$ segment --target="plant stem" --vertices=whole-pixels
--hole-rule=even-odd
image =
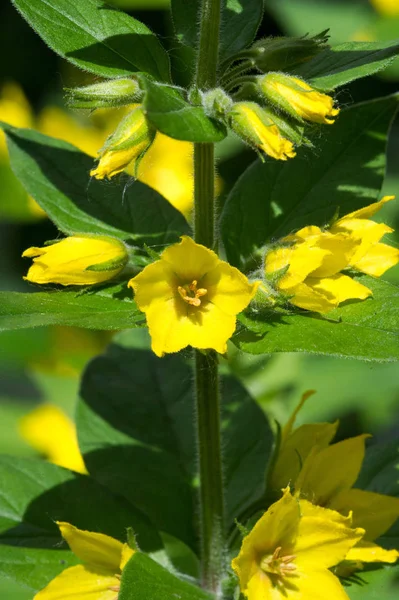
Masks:
[[[224,502],[222,468],[220,415],[218,361],[216,352],[212,351],[203,352],[195,350],[195,373],[197,432],[197,446],[200,477],[200,490],[199,494],[200,506],[202,585],[211,591],[219,593],[224,564],[223,515]],[[195,241],[212,249],[215,245],[215,169],[214,144],[197,142],[194,146],[194,196],[195,200],[194,229]],[[200,91],[205,91],[215,86],[217,81],[219,34],[221,15],[221,0],[202,0],[200,28],[195,85]]]

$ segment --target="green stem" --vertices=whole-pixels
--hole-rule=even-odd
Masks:
[[[237,65],[228,71],[226,73],[221,79],[221,83],[222,87],[227,84],[233,79],[245,73],[254,68],[253,62],[249,60],[241,63]]]
[[[224,502],[222,468],[219,387],[218,360],[216,352],[212,351],[203,352],[195,350],[195,377],[197,420],[197,445],[200,476],[200,488],[199,492],[200,510],[202,585],[215,593],[219,592],[224,567],[223,512]],[[195,241],[212,249],[215,245],[215,167],[214,144],[197,142],[194,146],[194,197],[195,201],[194,224],[194,233]],[[202,0],[201,9],[201,19],[195,85],[200,91],[206,91],[216,86],[217,78],[219,36],[221,13],[221,0]]]

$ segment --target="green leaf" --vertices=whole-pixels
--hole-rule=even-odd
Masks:
[[[263,13],[263,0],[227,0],[223,3],[221,25],[219,58],[223,60],[232,56],[247,46],[253,41],[261,21]],[[196,48],[200,17],[200,0],[172,0],[172,14],[178,39],[188,46]]]
[[[226,137],[226,131],[223,125],[207,116],[202,106],[194,106],[188,103],[177,89],[170,86],[162,85],[144,78],[140,78],[146,90],[144,105],[146,112],[146,116],[156,129],[172,138],[194,142],[215,142],[220,141]]]
[[[3,124],[2,126],[7,134],[12,169],[27,191],[46,212],[60,230],[66,234],[87,233],[97,233],[116,237],[134,245],[162,246],[177,241],[180,235],[189,232],[189,227],[182,214],[157,192],[148,186],[135,180],[125,185],[115,181],[105,183],[90,177],[89,173],[93,165],[93,159],[68,143],[52,138],[31,130],[19,129]]]
[[[242,350],[254,354],[269,354],[275,352],[303,352],[355,358],[364,360],[387,361],[399,360],[399,342],[398,325],[399,303],[399,288],[392,284],[365,276],[361,276],[356,279],[373,291],[373,297],[366,300],[349,302],[323,316],[308,312],[298,313],[290,313],[286,311],[253,310],[241,315],[240,320],[248,328],[237,332],[233,340]]]
[[[79,442],[90,472],[103,484],[129,499],[142,509],[159,529],[176,537],[195,549],[197,542],[197,490],[195,482],[198,477],[193,416],[193,375],[191,365],[181,354],[157,358],[150,350],[145,330],[121,334],[105,355],[94,360],[84,374],[77,414],[77,422]],[[263,413],[233,377],[223,377],[223,424],[227,521],[227,527],[251,504],[264,494],[267,468],[274,442],[270,427]]]
[[[144,554],[140,553],[135,553],[129,561],[123,570],[121,582],[121,586],[118,598],[120,600],[147,600],[152,599],[165,600],[212,600],[213,595],[200,588],[180,579],[160,565]]]
[[[394,95],[357,105],[342,111],[334,125],[323,129],[315,150],[299,149],[298,156],[285,163],[267,158],[265,163],[256,160],[240,177],[227,198],[221,221],[222,234],[229,262],[243,270],[252,266],[254,256],[267,244],[304,226],[313,224],[323,226],[333,217],[338,209],[341,216],[377,200],[382,186],[386,163],[385,154],[388,130],[397,109],[399,95]]]
[[[136,509],[122,498],[118,498],[88,476],[80,475],[41,460],[19,458],[8,456],[0,456],[0,477],[2,484],[0,495],[0,574],[11,577],[35,590],[39,590],[60,572],[78,560],[68,549],[65,543],[61,545],[61,536],[55,521],[66,521],[82,529],[104,533],[123,541],[126,541],[126,530],[129,526],[133,527],[142,548],[148,551],[154,551],[162,547],[161,540],[146,518]]]
[[[142,71],[164,81],[170,81],[170,67],[167,53],[155,35],[141,22],[118,10],[107,5],[101,0],[86,0],[79,2],[71,0],[11,0],[28,22],[51,48],[60,55],[79,67],[103,77],[114,77],[130,75],[138,71]]]
[[[349,83],[354,80],[371,75],[387,67],[399,53],[399,40],[385,42],[348,42],[325,50],[301,66],[296,72],[317,88],[328,91]]]
[[[0,331],[51,325],[61,325],[74,326],[92,329],[115,330],[140,326],[144,323],[144,316],[138,309],[125,283],[96,291],[87,291],[83,293],[74,291],[58,291],[31,293],[7,292],[0,292]]]
[[[344,582],[346,592],[351,600],[392,600],[397,597],[398,591],[399,564],[391,565],[378,566],[374,563],[367,566],[362,571],[355,574],[349,582]]]

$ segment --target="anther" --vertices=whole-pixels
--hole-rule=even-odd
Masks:
[[[197,280],[193,280],[190,284],[183,286],[178,286],[178,291],[182,299],[187,303],[198,308],[201,304],[201,298],[207,294],[207,289],[203,288],[197,289]]]

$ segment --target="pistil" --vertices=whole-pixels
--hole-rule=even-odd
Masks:
[[[203,288],[197,288],[197,280],[193,280],[190,284],[183,286],[178,286],[178,291],[182,299],[187,303],[198,308],[201,304],[201,298],[207,294],[207,289]]]

